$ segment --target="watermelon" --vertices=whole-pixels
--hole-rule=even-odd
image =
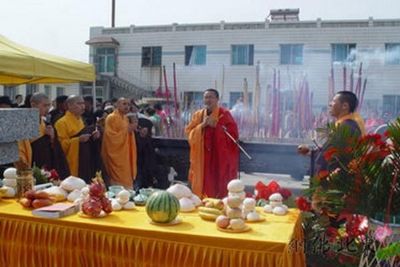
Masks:
[[[172,194],[166,191],[157,191],[150,196],[147,201],[146,206],[146,211],[148,215],[154,222],[159,223],[170,223],[176,218],[178,214],[180,209],[180,205],[178,199]]]

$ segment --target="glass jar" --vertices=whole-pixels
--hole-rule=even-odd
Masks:
[[[34,184],[33,173],[31,169],[27,169],[25,170],[19,170],[17,173],[17,178],[16,197],[19,198],[23,197],[24,193],[28,191],[33,189]]]

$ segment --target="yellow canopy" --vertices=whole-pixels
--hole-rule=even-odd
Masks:
[[[13,84],[34,83],[38,84],[47,83],[68,83],[82,81],[95,81],[95,71],[93,65],[48,54],[17,44],[0,35],[0,84]]]

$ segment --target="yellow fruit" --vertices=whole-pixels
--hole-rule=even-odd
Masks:
[[[222,211],[218,209],[214,208],[202,207],[200,207],[198,208],[199,212],[200,212],[212,214],[218,215],[222,215]]]
[[[209,213],[199,212],[199,215],[202,219],[211,221],[215,221],[218,217],[219,215]]]

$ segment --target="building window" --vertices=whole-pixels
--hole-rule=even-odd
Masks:
[[[281,44],[280,47],[280,64],[285,65],[302,65],[303,63],[303,45],[301,44]]]
[[[44,87],[44,91],[45,95],[51,99],[51,86],[49,85],[45,85]]]
[[[254,45],[250,44],[248,45],[232,45],[231,48],[231,59],[232,65],[253,65],[254,59]]]
[[[204,45],[198,45],[196,46],[185,46],[185,64],[186,66],[193,65],[205,65],[206,63],[206,46]]]
[[[389,118],[395,118],[399,116],[400,112],[400,95],[383,95],[383,103],[382,110],[384,114],[386,113]]]
[[[108,72],[112,74],[115,70],[115,48],[96,48],[96,54],[95,52],[94,62],[96,67],[96,71],[100,73]]]
[[[32,95],[37,92],[38,92],[38,86],[35,84],[26,84],[26,95]]]
[[[65,88],[63,87],[57,87],[56,90],[57,97],[63,95],[65,95]]]
[[[391,65],[399,65],[400,63],[400,43],[388,43],[386,44],[385,45],[385,63]]]
[[[202,92],[184,92],[184,105],[187,109],[192,108],[199,108],[203,106],[203,97],[204,93]]]
[[[356,58],[356,44],[352,43],[354,44],[332,44],[331,46],[332,62],[353,62]]]
[[[142,67],[148,67],[157,66],[161,66],[162,47],[160,46],[156,46],[158,47],[142,47]]]
[[[15,100],[15,96],[17,95],[17,87],[15,86],[4,86],[4,95],[9,97],[12,102]]]

